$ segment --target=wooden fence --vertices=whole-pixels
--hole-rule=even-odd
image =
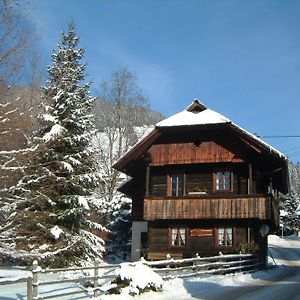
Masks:
[[[41,293],[41,287],[44,286],[69,283],[91,282],[93,294],[94,297],[99,296],[100,292],[99,280],[103,280],[116,278],[116,274],[100,274],[100,270],[110,270],[112,271],[120,267],[120,265],[100,265],[100,260],[96,259],[94,265],[95,266],[85,267],[64,268],[50,269],[43,269],[39,266],[37,261],[33,262],[32,272],[32,276],[30,277],[15,280],[11,280],[1,281],[0,285],[15,284],[23,282],[27,282],[27,300],[55,299],[60,299],[61,297],[65,297],[78,294],[86,294],[88,297],[88,293],[87,289],[78,288],[70,292],[65,291],[60,293],[56,293],[45,291]],[[49,280],[43,280],[41,277],[42,274],[57,273],[61,273],[59,274],[75,271],[87,271],[92,269],[93,276],[84,275],[84,277],[80,277],[72,279],[65,278],[61,279]]]
[[[100,260],[96,260],[94,266],[86,267],[63,268],[57,269],[42,269],[38,264],[36,260],[33,264],[32,276],[25,278],[14,280],[1,281],[0,285],[14,284],[23,282],[27,284],[27,300],[34,300],[47,299],[64,297],[79,294],[85,294],[89,297],[87,289],[79,288],[70,292],[53,293],[45,291],[41,293],[41,286],[69,283],[91,282],[93,287],[92,291],[94,297],[99,296],[101,291],[99,283],[99,280],[113,279],[116,278],[115,272],[109,272],[121,267],[118,265],[100,265]],[[222,255],[211,257],[206,257],[202,258],[196,255],[196,258],[180,259],[173,260],[168,254],[167,260],[157,261],[150,261],[142,260],[144,264],[150,267],[165,280],[176,278],[185,278],[193,276],[198,276],[212,274],[223,274],[262,268],[263,264],[259,261],[255,255],[249,254],[239,254],[235,255]],[[71,279],[47,280],[43,281],[42,274],[57,273],[64,273],[72,271],[86,271],[92,269],[93,276],[87,276]],[[110,270],[105,273],[100,274],[100,271]]]
[[[176,277],[181,278],[213,274],[223,274],[250,270],[254,270],[265,267],[261,261],[259,261],[257,256],[252,254],[242,254],[224,255],[220,254],[219,256],[209,257],[202,257],[196,256],[196,258],[180,259],[175,260],[169,257],[165,260],[161,261],[153,261],[151,262],[147,261],[143,262],[150,267],[161,276],[165,280],[171,279]]]

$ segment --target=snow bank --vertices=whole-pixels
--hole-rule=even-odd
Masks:
[[[141,262],[134,263],[136,264],[129,263],[125,263],[121,264],[121,268],[117,272],[117,276],[116,283],[120,286],[125,285],[130,288],[124,289],[123,294],[127,293],[131,295],[137,295],[147,291],[157,291],[161,290],[163,285],[163,281],[161,277],[157,274],[150,268]]]

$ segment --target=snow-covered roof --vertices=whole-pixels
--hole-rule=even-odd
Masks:
[[[163,127],[182,126],[201,125],[212,124],[231,123],[230,119],[229,119],[222,115],[210,109],[206,108],[200,111],[196,111],[189,109],[193,105],[189,105],[185,110],[170,117],[157,123],[155,127]],[[194,103],[197,102],[200,104],[199,100],[195,99]]]
[[[158,128],[168,127],[185,126],[206,125],[219,124],[230,124],[234,128],[238,130],[270,150],[270,152],[275,152],[279,156],[283,158],[287,159],[285,155],[255,135],[251,133],[234,123],[229,119],[221,114],[214,111],[205,107],[197,98],[185,110],[157,123],[156,126]]]

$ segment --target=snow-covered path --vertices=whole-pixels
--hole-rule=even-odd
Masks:
[[[105,295],[98,298],[100,300],[193,300],[197,299],[212,300],[229,300],[233,299],[246,300],[300,300],[300,237],[293,237],[282,239],[276,236],[269,236],[269,248],[278,266],[277,268],[272,268],[266,271],[262,271],[244,274],[240,273],[228,275],[210,276],[198,278],[182,279],[175,279],[164,282],[163,292],[151,292],[133,297],[127,294],[115,295]],[[0,286],[0,300],[26,299],[25,283],[12,286]],[[71,285],[67,286],[60,285],[59,288],[68,291]],[[88,299],[88,297],[82,297],[64,298],[65,299]]]
[[[178,286],[184,287],[184,290],[180,289],[181,293],[177,295],[177,299],[188,300],[192,299],[223,300],[231,299],[250,300],[265,299],[276,300],[274,299],[285,300],[300,299],[300,238],[288,239],[282,239],[272,235],[269,240],[269,248],[275,260],[278,267],[264,271],[257,272],[250,274],[238,274],[222,276],[213,276],[203,279],[196,278],[177,282]],[[167,295],[167,292],[163,297],[155,299],[174,299],[175,294],[170,291],[176,290],[175,282],[166,283],[170,285],[169,290],[173,295]]]
[[[196,299],[211,300],[229,300],[233,299],[246,300],[256,300],[261,299],[268,300],[300,300],[300,238],[295,237],[282,239],[276,236],[270,236],[269,241],[269,248],[275,260],[278,267],[263,271],[245,274],[240,273],[230,275],[218,276],[211,276],[204,278],[180,279],[176,279],[166,282],[162,293],[149,293],[134,298],[141,300],[151,299],[152,300],[192,300]],[[121,296],[105,296],[100,299],[115,300],[119,300],[134,299],[128,296]]]

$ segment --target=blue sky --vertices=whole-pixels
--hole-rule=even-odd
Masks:
[[[194,98],[198,98],[210,108],[218,111],[249,131],[263,135],[299,135],[300,93],[300,1],[292,0],[283,1],[237,0],[216,1],[212,0],[81,0],[32,0],[35,11],[31,21],[35,24],[40,35],[39,47],[46,62],[49,63],[51,49],[59,42],[61,30],[65,28],[70,20],[74,21],[81,40],[81,46],[86,48],[86,59],[90,76],[94,81],[94,90],[100,82],[109,78],[112,71],[125,67],[136,74],[139,85],[149,99],[150,107],[169,116],[184,109]],[[286,154],[294,161],[300,161],[300,138],[264,139]]]

